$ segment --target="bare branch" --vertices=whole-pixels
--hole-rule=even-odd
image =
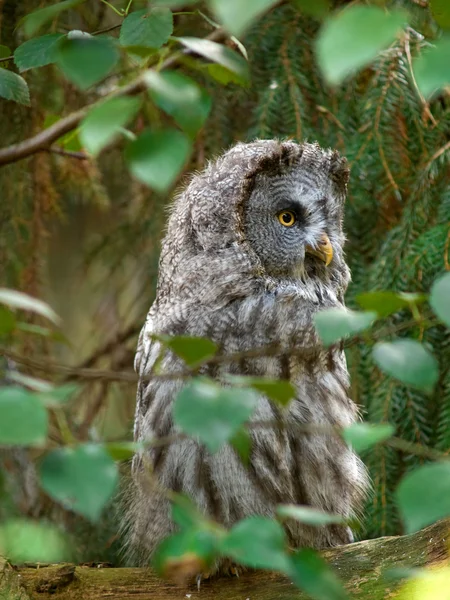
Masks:
[[[55,146],[51,146],[51,147],[45,150],[48,151],[48,152],[61,155],[64,156],[81,160],[88,160],[90,157],[86,153],[66,150]]]

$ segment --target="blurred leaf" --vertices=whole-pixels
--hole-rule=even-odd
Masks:
[[[396,494],[399,510],[406,528],[407,533],[412,533],[443,518],[450,516],[450,461],[422,466],[405,476],[401,481],[397,489]]]
[[[401,11],[388,12],[381,8],[374,6],[353,5],[341,11],[333,13],[320,30],[316,44],[316,49],[319,65],[327,82],[334,85],[342,82],[349,75],[373,61],[381,50],[385,49],[393,42],[407,21],[407,14]]]
[[[109,442],[104,444],[104,448],[108,453],[111,458],[115,461],[126,461],[132,459],[135,454],[145,448],[145,444],[141,443],[133,442]]]
[[[314,526],[321,526],[331,524],[340,524],[345,523],[345,519],[342,516],[336,515],[312,508],[308,506],[302,506],[290,504],[277,506],[277,516],[283,519],[293,519],[306,524]]]
[[[412,579],[403,585],[399,591],[395,596],[396,600],[448,600],[449,596],[450,582],[450,568],[439,565],[439,567],[433,567],[420,570],[417,569]]]
[[[251,437],[248,431],[242,426],[233,436],[230,440],[230,444],[238,455],[243,465],[248,465],[251,453],[252,446],[252,442]]]
[[[290,557],[291,568],[290,575],[296,585],[310,596],[314,600],[346,600],[348,596],[340,581],[324,559],[316,552],[316,551],[306,548],[298,551]]]
[[[0,335],[6,335],[10,333],[15,329],[16,325],[16,320],[14,315],[11,310],[10,310],[4,306],[0,305]]]
[[[243,57],[227,47],[209,40],[192,37],[178,37],[177,40],[190,50],[228,69],[240,77],[241,84],[249,81],[249,68],[247,63]]]
[[[363,451],[393,436],[395,432],[395,428],[390,423],[381,424],[359,423],[355,423],[343,429],[342,436],[346,443],[350,445],[358,453]]]
[[[204,516],[200,513],[192,500],[188,496],[181,494],[177,494],[172,500],[172,516],[173,520],[182,530],[185,529],[197,528],[204,525],[205,521]]]
[[[190,6],[198,3],[200,1],[198,0],[158,0],[158,5],[161,6],[172,8],[182,8]]]
[[[444,29],[450,29],[450,4],[448,0],[430,0],[430,6],[432,15],[439,26]]]
[[[10,48],[4,45],[1,45],[0,43],[0,59],[6,58],[12,55]],[[0,67],[5,67],[3,66],[10,64],[7,62],[3,63],[0,63]]]
[[[413,62],[413,68],[417,84],[424,97],[428,99],[445,87],[450,85],[450,70],[448,58],[450,54],[450,36],[447,35],[434,43],[434,47],[424,50]]]
[[[212,357],[216,354],[218,348],[216,344],[209,339],[200,337],[180,336],[173,337],[167,336],[158,336],[161,340],[190,366]]]
[[[235,83],[240,84],[242,83],[242,79],[232,71],[221,65],[212,63],[206,65],[206,69],[208,73],[213,79],[217,81],[223,85],[227,85],[229,83]]]
[[[8,373],[8,379],[25,387],[27,387],[34,391],[41,392],[48,392],[52,390],[53,386],[50,382],[27,375],[15,370],[10,370]]]
[[[129,144],[125,152],[125,157],[131,172],[137,179],[159,192],[166,192],[174,182],[183,168],[191,150],[191,145],[188,139],[180,131],[173,129],[154,131],[145,130],[137,139]]]
[[[417,341],[409,339],[399,339],[392,342],[379,342],[374,346],[373,353],[373,358],[382,371],[406,384],[421,390],[428,392],[432,391],[439,377],[438,365],[434,356]]]
[[[152,564],[158,574],[169,579],[175,579],[180,583],[199,574],[206,571],[209,564],[211,564],[216,553],[217,539],[212,531],[204,529],[189,529],[165,539],[158,547],[152,559]]]
[[[171,71],[159,72],[148,70],[144,77],[149,88],[151,97],[157,106],[171,116],[190,136],[194,137],[205,121],[209,114],[211,107],[211,99],[207,92],[196,84],[192,79],[180,73]]]
[[[4,69],[0,69],[0,98],[4,98],[8,100],[12,100],[18,103],[29,106],[30,104],[30,99],[28,86],[25,80],[17,74],[2,68]]]
[[[82,90],[84,90],[103,79],[113,70],[119,59],[119,53],[114,42],[114,39],[110,37],[89,37],[87,38],[64,39],[58,44],[56,52],[56,62],[66,77]]]
[[[54,525],[37,523],[31,520],[19,519],[8,520],[0,525],[0,555],[15,563],[33,562],[54,563],[65,561],[69,561],[72,557],[69,545],[62,532]]]
[[[388,291],[375,291],[360,294],[356,298],[357,302],[364,310],[376,312],[379,318],[386,317],[405,308],[407,308],[413,304],[420,304],[426,300],[426,296],[422,294],[413,294],[399,293]]]
[[[277,3],[277,0],[225,0],[209,0],[208,3],[225,29],[237,36],[241,35],[257,18],[270,8]]]
[[[48,424],[48,417],[47,412],[36,395],[29,391],[19,387],[10,386],[0,388],[0,445],[11,446],[38,446],[44,444],[47,438]]]
[[[40,394],[39,393],[39,398],[44,405],[51,407],[59,406],[69,401],[73,396],[76,393],[80,390],[80,385],[73,383],[67,383],[51,389]]]
[[[364,330],[371,326],[377,316],[375,312],[359,312],[344,308],[332,308],[318,311],[314,316],[314,322],[319,335],[324,345],[329,346],[344,337],[349,336]]]
[[[86,444],[73,448],[66,447],[54,450],[45,456],[40,466],[40,480],[42,488],[52,497],[68,509],[76,512],[86,517],[92,521],[98,521],[104,507],[114,492],[118,479],[118,468],[107,452],[101,445]]]
[[[188,435],[199,438],[201,442],[206,445],[210,452],[217,452],[222,445],[233,437],[242,425],[251,415],[257,404],[258,398],[257,394],[251,390],[239,388],[231,388],[223,387],[205,379],[195,379],[185,386],[176,398],[173,411],[174,420],[177,426]]]
[[[56,62],[56,53],[57,43],[63,38],[63,34],[48,34],[41,37],[31,39],[20,45],[14,52],[14,60],[17,67],[22,72],[32,68],[44,66]]]
[[[146,9],[136,11],[129,14],[125,19],[121,27],[119,39],[122,46],[137,46],[149,48],[159,48],[167,42],[173,31],[173,18],[171,10],[166,7],[155,7],[148,10]]]
[[[450,273],[446,273],[435,281],[431,289],[430,298],[430,304],[436,314],[446,325],[450,327]]]
[[[237,523],[231,530],[228,535],[221,540],[219,548],[221,553],[235,560],[244,565],[255,568],[275,570],[283,572],[287,572],[289,568],[289,561],[286,549],[286,537],[282,526],[275,520],[259,516],[251,516]]]
[[[101,104],[94,107],[81,122],[79,135],[83,147],[94,156],[96,155],[119,134],[120,130],[136,115],[140,108],[141,104],[141,99],[134,97],[117,97],[107,100]]]
[[[49,305],[42,301],[21,292],[5,288],[0,288],[0,304],[5,304],[13,308],[33,312],[47,318],[48,319],[57,324],[61,321],[58,316]]]
[[[322,19],[329,13],[331,6],[330,0],[292,0],[292,3],[303,13],[317,19]]]
[[[79,128],[69,132],[57,140],[56,143],[64,148],[64,149],[72,151],[78,151],[82,150],[82,146],[79,140]],[[49,127],[60,120],[61,118],[60,116],[51,114],[47,114],[44,120],[44,129]]]
[[[251,377],[246,379],[248,385],[266,395],[271,400],[282,406],[288,406],[293,399],[295,399],[297,392],[295,387],[290,381],[284,380],[273,380],[261,378],[255,378]]]
[[[61,331],[53,330],[43,327],[29,323],[21,322],[16,322],[16,329],[33,335],[38,335],[49,338],[60,343],[69,344],[69,342],[65,336],[63,335]]]
[[[56,18],[61,12],[75,7],[86,0],[65,0],[65,1],[54,4],[44,8],[39,9],[25,16],[18,25],[23,25],[25,36],[30,37],[37,33],[42,26]]]

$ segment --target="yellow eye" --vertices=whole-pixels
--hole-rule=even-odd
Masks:
[[[296,217],[294,213],[292,211],[284,210],[278,214],[278,219],[279,221],[283,226],[290,227],[294,225],[296,221]]]

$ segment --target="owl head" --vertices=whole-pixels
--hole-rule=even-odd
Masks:
[[[349,271],[343,256],[344,235],[342,229],[343,208],[349,173],[345,160],[335,151],[322,149],[316,144],[258,140],[251,143],[238,143],[210,164],[204,171],[193,175],[190,183],[174,201],[161,254],[159,280],[159,293],[174,296],[177,289],[188,290],[191,295],[200,285],[211,290],[230,288],[249,294],[247,283],[275,287],[280,283],[301,282],[307,294],[310,289],[317,298],[325,290],[333,290],[341,296],[349,280]]]
[[[269,150],[253,167],[247,174],[241,197],[241,225],[244,238],[261,262],[269,276],[307,280],[313,278],[327,280],[342,269],[344,236],[342,229],[343,209],[349,173],[346,162],[336,151],[323,150],[316,144],[272,143]]]

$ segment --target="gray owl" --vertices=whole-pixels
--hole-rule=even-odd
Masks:
[[[192,438],[142,452],[134,457],[132,482],[126,492],[129,504],[125,518],[128,554],[134,564],[147,564],[158,543],[175,530],[168,501],[159,486],[191,496],[200,510],[227,527],[253,514],[273,516],[278,503],[305,505],[347,517],[358,513],[367,488],[367,472],[358,457],[338,437],[324,433],[299,433],[298,425],[315,424],[345,427],[358,420],[357,408],[348,395],[349,379],[342,347],[322,348],[312,320],[316,312],[327,307],[343,307],[343,297],[351,275],[344,259],[342,222],[348,175],[346,161],[335,151],[323,150],[316,144],[263,140],[236,145],[194,177],[172,206],[161,253],[156,297],[139,338],[135,366],[140,377],[135,418],[135,441],[143,441],[176,433],[172,418],[173,403],[184,382],[178,379],[150,378],[156,360],[164,374],[184,369],[182,361],[169,351],[160,357],[161,347],[154,334],[200,336],[214,340],[222,355],[276,345],[276,355],[243,358],[238,361],[211,365],[202,372],[220,381],[230,374],[286,379],[296,387],[296,397],[284,414],[262,394],[253,418],[258,421],[283,420],[283,428],[253,428],[250,464],[244,467],[231,445],[212,455]],[[351,529],[342,525],[314,527],[290,521],[285,526],[291,546],[327,547],[352,542]],[[158,483],[152,483],[148,467]]]

